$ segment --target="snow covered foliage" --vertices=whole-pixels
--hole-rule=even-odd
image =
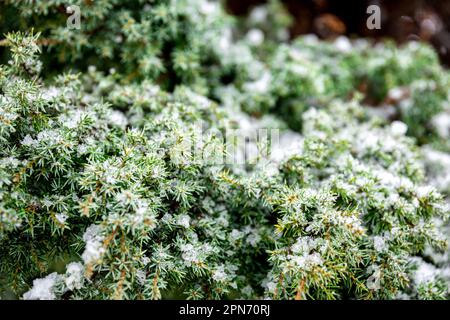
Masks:
[[[288,45],[286,35],[289,19],[275,0],[266,7],[257,7],[245,21],[234,22],[219,2],[203,0],[189,1],[103,1],[80,1],[82,30],[70,30],[65,27],[66,14],[58,15],[62,1],[28,2],[5,1],[0,12],[15,13],[28,32],[15,31],[16,24],[0,27],[9,32],[2,44],[9,47],[0,67],[0,294],[13,294],[24,299],[150,299],[173,298],[210,299],[350,299],[448,298],[448,274],[445,225],[450,210],[446,201],[449,192],[444,113],[449,111],[448,72],[440,67],[432,50],[416,43],[399,48],[387,43],[375,46],[364,40],[352,42],[343,37],[329,44],[307,35]],[[379,117],[366,103],[381,101],[394,108],[395,122]],[[274,28],[263,25],[267,19]]]

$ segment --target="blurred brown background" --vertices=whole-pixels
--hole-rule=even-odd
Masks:
[[[434,47],[445,65],[450,66],[450,0],[392,0],[388,1],[376,0],[282,0],[293,17],[295,21],[291,29],[291,36],[310,33],[314,33],[324,39],[331,39],[342,34],[351,37],[372,37],[378,39],[385,37],[393,38],[400,43],[410,40],[419,40],[431,43]],[[235,15],[245,15],[254,6],[265,3],[265,0],[227,0],[228,10]],[[381,9],[381,29],[369,30],[365,24],[370,14],[366,13],[368,5],[377,4]]]

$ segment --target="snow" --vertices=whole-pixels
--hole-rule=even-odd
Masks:
[[[269,72],[265,72],[260,78],[259,80],[253,82],[249,82],[245,84],[244,85],[244,89],[250,92],[263,93],[267,92],[270,87],[270,85],[272,78],[270,73]]]
[[[191,244],[185,244],[187,245],[182,245],[180,249],[181,249],[182,253],[182,257],[185,261],[187,266],[189,266],[193,263],[195,263],[199,262],[199,253],[197,249]]]
[[[66,221],[68,217],[67,214],[61,213],[57,213],[59,214],[55,214],[55,217],[57,221],[61,224],[65,224]]]
[[[214,280],[218,282],[222,282],[226,280],[227,276],[227,275],[224,270],[224,266],[222,265],[221,265],[214,271],[212,276]]]
[[[401,136],[406,134],[408,128],[406,124],[400,121],[393,121],[391,125],[391,129],[392,133],[396,136]]]
[[[265,23],[267,18],[268,13],[267,9],[261,6],[254,8],[251,12],[249,16],[251,21],[254,23]]]
[[[344,52],[350,52],[352,49],[352,45],[350,41],[347,37],[344,36],[340,36],[335,40],[334,44],[339,51]]]
[[[118,111],[112,111],[109,116],[109,123],[110,123],[118,127],[125,128],[128,122],[127,118],[126,117],[122,112]]]
[[[137,270],[136,275],[137,280],[139,284],[143,285],[145,284],[146,276],[146,272],[143,270]]]
[[[177,220],[178,224],[179,225],[185,228],[189,228],[190,224],[190,217],[187,215],[180,215]]]
[[[37,142],[37,141],[33,139],[30,135],[27,134],[23,139],[22,142],[21,140],[22,145],[27,146],[32,146],[36,144]]]
[[[441,112],[432,118],[431,123],[435,126],[436,130],[440,137],[445,138],[450,138],[450,113]]]

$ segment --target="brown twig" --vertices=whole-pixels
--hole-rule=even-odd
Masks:
[[[156,299],[155,300],[160,298],[160,292],[158,286],[159,273],[159,269],[156,269],[155,275],[152,281],[152,299]]]

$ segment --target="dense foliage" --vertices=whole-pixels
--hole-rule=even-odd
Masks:
[[[81,9],[81,30],[67,28],[66,4],[59,0],[44,1],[10,1],[0,4],[0,31],[5,33],[0,71],[0,294],[28,299],[149,299],[172,298],[207,299],[233,298],[312,299],[384,299],[407,298],[444,299],[449,297],[447,285],[450,278],[446,249],[445,223],[449,213],[450,171],[450,78],[429,46],[412,42],[400,48],[391,43],[372,44],[368,41],[341,38],[325,43],[310,35],[288,43],[287,29],[290,19],[276,0],[254,9],[245,21],[228,16],[220,3],[206,0],[74,1]]]

